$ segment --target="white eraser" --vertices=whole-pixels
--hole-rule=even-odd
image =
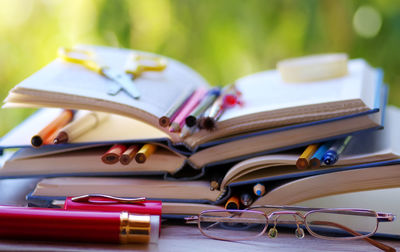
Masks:
[[[348,58],[347,54],[341,53],[335,54],[329,54],[313,55],[304,57],[289,59],[278,62],[277,68],[281,75],[282,79],[286,82],[309,82],[313,81],[329,79],[341,77],[348,74]]]

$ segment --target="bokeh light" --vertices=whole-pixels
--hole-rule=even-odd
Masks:
[[[360,6],[354,14],[353,23],[354,28],[358,35],[359,35],[366,38],[371,38],[376,36],[379,32],[382,25],[382,18],[378,11],[372,7],[370,6]]]

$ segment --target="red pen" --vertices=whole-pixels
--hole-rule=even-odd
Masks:
[[[0,206],[0,238],[43,240],[91,242],[114,243],[144,243],[153,242],[158,239],[159,229],[159,216],[142,215],[132,214],[125,211],[119,212],[79,211],[68,211],[60,209],[31,208],[7,206]]]

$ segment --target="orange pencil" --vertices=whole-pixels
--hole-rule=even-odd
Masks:
[[[72,110],[64,110],[64,111],[60,113],[60,115],[44,128],[36,135],[32,137],[31,142],[32,146],[36,147],[40,147],[44,142],[44,141],[49,139],[49,137],[53,136],[55,132],[56,132],[72,120],[74,115],[74,111]]]
[[[238,197],[236,196],[231,196],[227,201],[225,205],[225,209],[239,209],[240,206],[240,202]]]
[[[136,154],[139,150],[140,146],[136,144],[129,146],[129,148],[124,151],[120,158],[120,163],[124,165],[128,165],[134,158]]]
[[[106,164],[114,164],[118,162],[119,161],[122,154],[127,148],[125,145],[119,144],[114,144],[107,152],[102,155],[101,160]]]
[[[299,169],[305,169],[309,167],[309,163],[310,159],[314,154],[317,150],[319,146],[319,144],[312,144],[307,147],[298,159],[296,163],[296,167]]]

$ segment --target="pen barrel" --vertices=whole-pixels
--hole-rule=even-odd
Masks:
[[[90,130],[96,127],[109,116],[108,114],[95,112],[89,112],[89,113],[78,119],[72,122],[64,128],[61,130],[68,134],[68,138],[71,140],[75,139]]]
[[[5,238],[39,240],[73,241],[82,242],[118,243],[137,242],[142,243],[149,242],[151,226],[150,223],[150,216],[146,215],[132,215],[125,212],[105,212],[83,211],[69,211],[58,209],[51,209],[31,208],[0,206],[0,237]]]

